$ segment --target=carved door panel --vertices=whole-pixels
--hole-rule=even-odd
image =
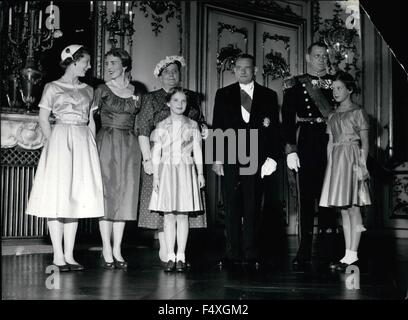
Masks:
[[[279,106],[282,106],[283,94],[282,86],[283,79],[291,75],[295,75],[302,72],[303,66],[303,51],[297,27],[290,26],[286,26],[276,23],[256,22],[256,50],[255,55],[257,63],[258,69],[256,76],[256,81],[261,84],[272,89],[277,93]],[[278,168],[276,172],[278,186],[275,187],[278,194],[277,199],[279,202],[286,225],[288,234],[296,234],[297,230],[297,199],[294,193],[290,192],[287,176],[287,167],[285,161],[278,161]],[[266,212],[266,214],[279,214],[272,212]]]
[[[303,55],[299,54],[298,41],[298,32],[296,28],[283,26],[277,24],[267,23],[256,23],[256,59],[259,70],[256,76],[256,81],[272,89],[277,92],[279,105],[281,105],[283,93],[282,88],[283,79],[291,75],[295,75],[302,71],[303,63]]]

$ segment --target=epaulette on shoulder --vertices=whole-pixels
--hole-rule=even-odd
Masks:
[[[283,81],[283,89],[285,90],[290,88],[294,86],[295,86],[297,81],[295,76],[291,76],[293,77],[288,78]]]

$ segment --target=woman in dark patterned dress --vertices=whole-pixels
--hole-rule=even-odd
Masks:
[[[101,218],[99,224],[103,247],[101,258],[101,265],[107,269],[124,269],[128,266],[121,253],[121,245],[126,221],[135,221],[137,217],[139,194],[141,163],[141,153],[137,137],[137,132],[135,118],[140,109],[140,96],[135,94],[135,87],[131,84],[128,76],[131,69],[131,56],[123,49],[113,49],[105,54],[105,67],[112,80],[98,86],[95,91],[94,106],[98,108],[102,126],[97,135],[96,140],[99,151],[104,191],[105,216]],[[113,248],[111,244],[111,236],[113,232]]]
[[[159,256],[163,262],[167,262],[167,250],[164,239],[163,228],[163,216],[148,209],[152,193],[153,179],[152,174],[153,170],[151,158],[151,146],[149,140],[150,135],[157,123],[167,118],[170,114],[170,110],[165,101],[167,92],[172,88],[180,86],[181,78],[181,67],[185,65],[184,58],[180,56],[169,56],[157,63],[154,73],[155,77],[160,81],[162,88],[147,94],[142,97],[142,101],[141,110],[137,119],[139,130],[139,142],[143,158],[143,172],[141,176],[141,187],[138,226],[143,228],[154,229],[158,231],[158,236],[160,245]],[[200,106],[200,99],[198,94],[187,89],[187,107],[184,115],[185,115],[203,125],[204,121]],[[189,224],[190,228],[201,228],[206,227],[205,215],[201,215],[189,219]],[[207,131],[204,128],[203,132]]]

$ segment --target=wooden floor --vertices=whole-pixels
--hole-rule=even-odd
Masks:
[[[176,273],[164,274],[156,249],[151,246],[152,242],[126,243],[123,252],[129,263],[128,271],[101,269],[98,264],[100,248],[98,243],[90,244],[79,243],[75,258],[86,267],[86,271],[61,273],[59,279],[60,289],[46,289],[47,278],[46,267],[52,262],[52,255],[49,250],[42,253],[27,254],[28,249],[22,254],[2,255],[2,300],[25,299],[56,300],[111,299],[115,300],[144,299],[154,300],[165,299],[258,300],[289,300],[318,299],[341,300],[345,299],[360,300],[387,299],[404,300],[407,296],[408,270],[408,239],[394,239],[366,234],[361,247],[360,289],[347,289],[347,274],[332,272],[326,267],[315,261],[309,270],[293,270],[291,263],[297,248],[297,237],[286,237],[281,251],[272,253],[258,272],[243,266],[235,270],[220,269],[218,262],[222,255],[222,239],[209,233],[192,231],[190,235],[189,249],[187,255],[191,263],[191,270],[184,274]],[[3,250],[10,244],[3,240]],[[18,242],[12,244],[18,247]]]

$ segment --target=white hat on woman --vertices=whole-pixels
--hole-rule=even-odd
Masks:
[[[61,61],[63,61],[68,58],[72,58],[73,60],[73,56],[80,48],[84,47],[82,45],[75,44],[68,46],[62,50],[61,55]]]
[[[166,58],[161,60],[156,66],[154,70],[154,75],[156,78],[159,77],[161,73],[165,68],[171,64],[176,63],[180,64],[179,65],[179,67],[184,67],[186,64],[184,58],[181,56],[174,55],[172,56],[166,56]]]

